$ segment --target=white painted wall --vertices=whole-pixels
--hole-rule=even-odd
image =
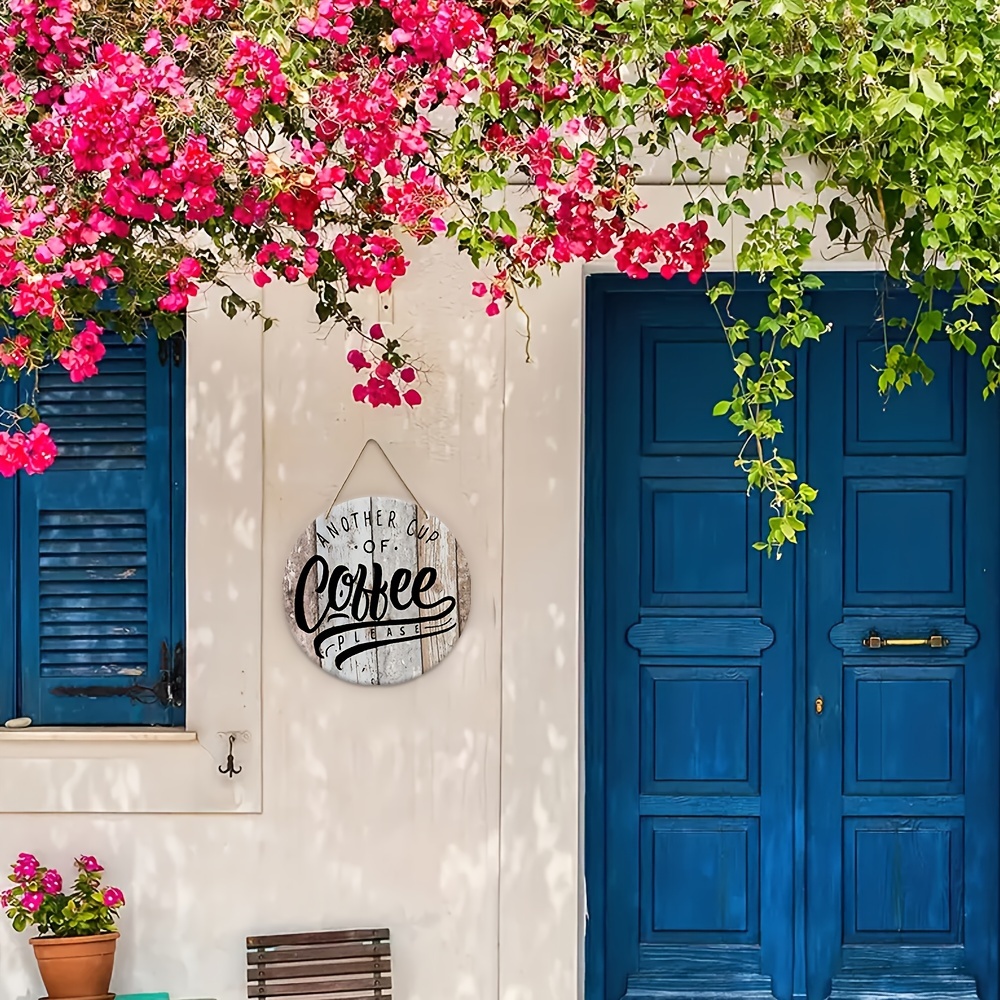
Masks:
[[[251,933],[352,926],[390,926],[393,936],[394,994],[402,1000],[573,1000],[582,980],[580,649],[579,634],[583,271],[574,266],[522,298],[532,320],[532,364],[525,364],[519,315],[489,321],[469,293],[473,272],[444,246],[415,252],[413,268],[394,296],[394,319],[435,369],[424,406],[412,413],[369,410],[350,401],[352,378],[341,333],[317,337],[307,291],[267,286],[264,306],[281,321],[263,338],[263,450],[258,456],[252,422],[258,403],[244,385],[260,346],[251,327],[244,330],[247,355],[218,348],[233,331],[213,304],[191,316],[191,396],[203,413],[194,423],[191,476],[189,617],[204,674],[256,676],[255,643],[260,647],[260,691],[211,692],[212,711],[191,709],[194,720],[246,709],[255,738],[246,748],[251,786],[260,760],[260,811],[241,814],[231,791],[192,791],[191,815],[137,814],[149,797],[125,788],[126,813],[80,812],[105,807],[100,783],[111,764],[143,760],[116,780],[171,784],[173,745],[105,745],[97,765],[88,747],[42,741],[0,746],[0,757],[16,755],[17,769],[0,767],[2,807],[58,810],[63,800],[75,810],[0,814],[0,864],[25,849],[59,865],[81,852],[97,854],[128,898],[114,988],[119,992],[169,990],[172,997],[245,998],[244,936]],[[305,524],[329,506],[368,437],[379,440],[412,494],[452,528],[470,559],[474,610],[452,656],[423,678],[397,688],[359,689],[323,674],[300,653],[283,619],[281,580],[286,555]],[[0,927],[0,1000],[27,1000],[41,993],[26,939]],[[383,490],[393,477],[369,452],[343,495]],[[651,222],[675,220],[682,197],[670,189],[644,188]],[[216,732],[201,731],[195,746],[213,783],[221,747]],[[262,526],[235,499],[253,493],[256,468],[263,476]],[[64,789],[66,755],[77,764],[75,796]]]

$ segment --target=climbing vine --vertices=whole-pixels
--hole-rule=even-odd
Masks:
[[[0,413],[0,475],[44,472],[58,454],[32,381],[44,365],[60,364],[73,382],[99,376],[106,336],[174,335],[199,281],[225,285],[233,267],[249,267],[255,283],[306,282],[315,294],[319,320],[345,324],[352,340],[346,361],[359,373],[353,396],[362,405],[417,406],[431,385],[398,329],[363,328],[352,302],[360,288],[386,291],[405,275],[413,245],[450,239],[484,272],[469,290],[493,316],[561,264],[607,257],[636,280],[652,272],[704,284],[733,353],[734,392],[714,408],[742,437],[736,462],[773,506],[764,550],[797,540],[816,495],[778,448],[782,428],[775,406],[793,394],[792,352],[828,330],[808,296],[822,280],[808,271],[819,226],[845,251],[861,251],[917,296],[916,318],[886,316],[886,349],[878,386],[886,394],[932,377],[920,347],[941,336],[982,361],[986,394],[1000,386],[996,282],[1000,266],[1000,8],[983,0],[831,0],[103,0],[6,0],[0,23],[0,311],[8,333],[0,342],[0,372],[25,384],[17,408]],[[651,157],[665,158],[687,195],[682,216],[652,228],[643,222],[639,176]],[[728,237],[738,269],[767,282],[767,310],[754,321],[731,319],[732,286],[710,272]],[[257,307],[227,287],[225,311]],[[722,153],[732,172],[724,184],[713,184]]]
[[[1000,334],[995,286],[1000,264],[1000,201],[995,178],[998,138],[1000,7],[986,2],[876,3],[811,3],[800,0],[778,0],[758,6],[738,2],[714,13],[707,34],[747,76],[741,97],[751,111],[746,122],[727,122],[712,139],[716,147],[733,143],[747,152],[743,173],[727,182],[724,197],[693,208],[724,221],[732,211],[747,212],[737,194],[780,183],[803,197],[751,221],[744,242],[735,250],[739,269],[769,275],[769,313],[755,325],[762,345],[756,356],[737,350],[750,333],[747,323],[727,324],[727,336],[734,349],[737,380],[731,400],[720,402],[715,412],[729,415],[747,442],[740,461],[751,483],[773,494],[775,511],[764,547],[771,551],[801,532],[816,491],[797,481],[794,465],[769,446],[781,431],[774,404],[792,394],[788,351],[825,334],[827,323],[804,304],[821,279],[806,272],[818,223],[845,250],[860,250],[913,292],[919,304],[915,318],[885,315],[885,356],[878,384],[880,393],[900,392],[918,378],[928,383],[934,375],[921,356],[921,346],[935,337],[947,337],[955,349],[979,356],[985,371],[984,396],[996,391],[1000,378],[996,355]],[[806,158],[819,172],[808,188],[794,165]],[[708,293],[717,299],[732,291],[724,283]],[[699,161],[704,181],[710,141]]]

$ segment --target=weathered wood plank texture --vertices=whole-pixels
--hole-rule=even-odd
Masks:
[[[286,617],[302,649],[327,672],[354,683],[373,685],[398,684],[418,677],[438,664],[452,649],[467,621],[471,602],[471,576],[465,555],[446,525],[411,501],[384,497],[364,497],[335,505],[326,516],[318,518],[299,538],[285,566],[284,587]],[[296,624],[295,599],[304,567],[314,556],[323,561],[311,568],[302,588],[302,614],[307,623],[319,623],[312,634]],[[319,640],[321,656],[315,654],[315,641]]]
[[[293,623],[295,616],[294,605],[297,584],[306,562],[316,554],[316,527],[313,523],[298,539],[286,564],[284,579],[284,600],[286,615]],[[315,567],[310,571],[308,584],[304,589],[304,611],[309,622],[314,622],[318,614],[318,602],[316,590],[317,577]],[[320,659],[315,653],[312,636],[293,627],[293,635],[300,646],[309,658],[318,665],[322,665]]]
[[[436,567],[438,575],[434,586],[423,596],[426,603],[437,602],[451,595],[458,599],[458,577],[457,544],[447,528],[436,518],[419,508],[418,515],[418,568]],[[455,612],[444,621],[427,621],[426,628],[422,627],[425,636],[421,641],[424,663],[432,666],[442,659],[454,643],[455,637],[451,631],[440,631],[451,626],[453,631],[458,629],[458,607],[456,603]],[[434,612],[422,609],[419,616],[426,621]]]
[[[248,997],[296,997],[352,999],[370,997],[388,998],[392,984],[389,951],[389,934],[387,930],[350,930],[342,931],[247,937]]]

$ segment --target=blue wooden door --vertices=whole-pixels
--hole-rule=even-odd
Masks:
[[[883,305],[873,276],[855,276],[819,293],[816,305],[835,325],[820,344],[798,359],[796,403],[783,414],[786,444],[821,495],[804,544],[771,561],[751,550],[768,513],[735,469],[733,428],[710,411],[732,386],[727,347],[702,291],[659,281],[639,284],[603,276],[591,279],[588,292],[588,401],[586,534],[587,986],[589,1000],[629,997],[864,998],[927,993],[997,1000],[998,628],[998,422],[995,407],[980,399],[981,374],[945,343],[927,348],[937,379],[883,405],[875,389]],[[733,311],[755,319],[764,308],[760,292],[738,294]],[[940,645],[881,645],[881,640],[936,638]]]

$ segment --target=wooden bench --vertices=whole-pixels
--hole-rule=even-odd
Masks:
[[[347,1000],[374,997],[391,1000],[390,955],[389,930],[349,930],[247,937],[248,998],[295,997],[328,998]]]

